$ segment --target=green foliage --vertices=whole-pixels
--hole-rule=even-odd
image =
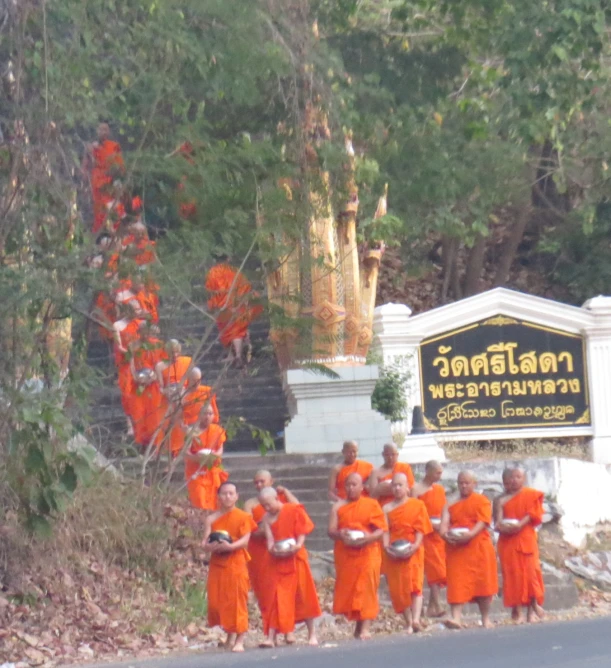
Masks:
[[[379,366],[379,377],[372,395],[372,407],[386,417],[392,422],[398,422],[404,420],[407,416],[407,400],[406,391],[410,376],[403,360],[399,359],[393,363]]]

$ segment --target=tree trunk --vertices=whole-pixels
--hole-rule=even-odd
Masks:
[[[482,235],[478,235],[474,245],[471,249],[469,255],[464,282],[464,296],[470,296],[480,292],[480,281],[484,263],[486,247],[486,238]]]
[[[503,286],[506,282],[518,248],[523,236],[530,217],[531,211],[531,205],[524,205],[524,206],[518,219],[511,229],[508,237],[505,243],[498,265],[497,271],[494,278],[493,285],[495,287]]]
[[[444,304],[448,301],[448,295],[450,284],[453,274],[453,269],[456,263],[457,247],[458,246],[457,239],[444,236],[442,240],[443,277],[442,291],[441,296],[441,303]]]

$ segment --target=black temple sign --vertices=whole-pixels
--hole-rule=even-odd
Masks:
[[[420,365],[423,411],[428,429],[438,431],[465,431],[483,429],[505,429],[586,425],[591,424],[583,337],[502,315],[498,315],[424,340],[420,346]]]

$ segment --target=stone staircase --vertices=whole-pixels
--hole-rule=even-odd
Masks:
[[[225,455],[223,463],[225,469],[229,472],[231,481],[237,485],[240,496],[243,501],[255,495],[253,480],[255,473],[261,469],[270,470],[276,484],[287,487],[305,507],[315,525],[314,531],[307,539],[306,544],[309,550],[320,551],[332,550],[333,545],[327,534],[329,511],[331,506],[327,496],[329,470],[342,459],[340,455],[288,455],[281,453],[270,453],[264,456],[252,454]]]
[[[215,387],[222,422],[232,418],[241,418],[244,424],[268,431],[274,439],[276,450],[283,449],[283,432],[288,413],[279,370],[268,335],[269,325],[265,319],[259,319],[251,326],[251,338],[253,346],[253,360],[247,371],[229,367],[225,360],[225,351],[216,339],[217,333],[215,327],[201,346],[211,321],[191,304],[175,301],[161,310],[160,323],[163,339],[176,338],[182,342],[184,354],[192,355],[201,347],[202,352],[197,356],[196,363],[202,370],[204,382]],[[87,362],[100,375],[100,383],[92,392],[89,414],[91,427],[89,437],[105,456],[113,456],[124,449],[126,424],[122,409],[110,347],[104,341],[97,339],[89,344]],[[226,453],[258,451],[260,443],[247,428],[243,428],[225,445]]]

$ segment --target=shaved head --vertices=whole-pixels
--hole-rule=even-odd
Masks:
[[[388,443],[383,446],[383,452],[385,451],[389,451],[397,453],[399,451],[398,450],[397,446],[393,443]]]
[[[344,457],[344,461],[346,465],[351,465],[356,461],[358,454],[358,444],[354,441],[345,441],[343,445],[342,453]]]
[[[198,367],[193,367],[188,374],[188,380],[190,384],[195,384],[201,381],[202,375],[201,369]]]
[[[460,494],[461,498],[467,498],[475,491],[475,487],[477,483],[477,479],[473,472],[469,471],[461,471],[458,476],[457,481]]]
[[[442,466],[438,461],[434,460],[431,460],[426,463],[425,467],[425,471],[427,474],[437,472],[438,470],[442,470]]]
[[[261,492],[265,488],[271,487],[274,481],[271,473],[267,470],[263,470],[256,471],[253,481],[257,492]]]
[[[182,347],[179,341],[175,339],[170,339],[167,346],[169,352],[176,354],[180,354],[182,350]]]
[[[259,493],[259,500],[262,501],[269,499],[277,499],[277,494],[276,490],[272,487],[264,487]]]
[[[391,486],[394,498],[398,501],[401,501],[407,497],[409,493],[409,485],[407,477],[404,473],[395,473],[392,478]]]
[[[357,473],[351,473],[346,479],[345,484],[345,488],[348,500],[353,501],[359,499],[363,491],[363,480],[361,476]]]
[[[398,458],[398,450],[396,446],[392,443],[388,443],[383,446],[383,450],[382,455],[384,462],[384,467],[387,469],[393,469],[397,462]]]

